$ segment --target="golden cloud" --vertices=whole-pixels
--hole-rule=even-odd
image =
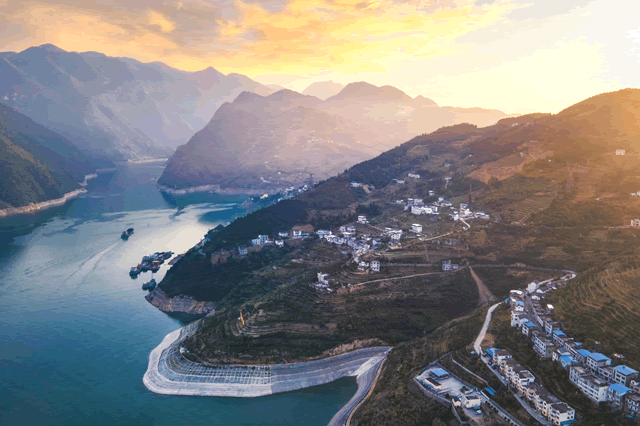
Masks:
[[[361,0],[293,0],[271,8],[262,4],[238,1],[216,6],[199,0],[188,0],[163,4],[146,0],[112,0],[121,4],[117,7],[92,2],[56,5],[28,2],[4,17],[24,24],[31,38],[28,43],[17,39],[9,45],[17,51],[35,44],[53,43],[66,50],[96,50],[109,55],[128,56],[144,61],[161,61],[181,69],[196,70],[212,65],[224,72],[237,71],[250,75],[277,73],[305,74],[321,68],[344,73],[384,71],[411,58],[423,58],[457,53],[461,48],[455,44],[457,38],[472,31],[493,25],[515,7],[512,0],[496,0],[492,5],[476,6],[474,0],[365,1]]]

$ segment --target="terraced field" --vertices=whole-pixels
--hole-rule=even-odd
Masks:
[[[626,356],[630,365],[637,369],[640,365],[640,342],[637,337],[640,320],[640,269],[627,269],[616,273],[612,268],[603,272],[583,274],[552,296],[551,301],[556,309],[556,318],[564,323],[568,332],[574,334],[587,342],[591,340],[601,342],[603,353],[610,356],[614,353],[620,353]]]
[[[516,203],[509,207],[513,221],[520,222],[524,220],[532,214],[541,211],[550,206],[551,202],[553,201],[553,197],[551,196],[544,197],[540,196],[540,197],[529,198],[523,201]]]

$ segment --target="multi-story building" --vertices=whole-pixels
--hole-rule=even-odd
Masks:
[[[575,410],[565,403],[561,402],[551,405],[549,410],[549,414],[548,419],[555,425],[561,425],[565,424],[575,418]]]
[[[543,358],[551,358],[555,350],[555,346],[552,341],[547,338],[543,335],[534,335],[533,341],[534,347],[534,351],[539,354]]]
[[[634,417],[636,417],[640,411],[640,394],[632,393],[627,395],[625,402],[625,410]]]
[[[618,383],[614,383],[608,387],[607,396],[607,400],[613,404],[616,408],[620,409],[624,408],[625,404],[625,397],[633,391],[625,386]]]
[[[612,381],[626,386],[630,385],[632,381],[637,381],[639,372],[635,370],[623,365],[618,365],[620,366],[613,367],[613,376],[611,380]]]
[[[512,356],[508,351],[503,349],[500,349],[493,352],[493,363],[497,365],[500,365],[503,360],[512,358]]]
[[[570,370],[570,381],[574,383],[586,396],[595,402],[604,402],[608,400],[608,391],[609,385],[607,381],[592,374],[588,370],[583,367],[572,367]]]
[[[595,372],[600,368],[611,365],[611,359],[600,353],[591,352],[586,358],[586,365],[593,371],[591,372]]]
[[[375,260],[370,262],[370,268],[372,272],[379,272],[380,270],[380,262]]]

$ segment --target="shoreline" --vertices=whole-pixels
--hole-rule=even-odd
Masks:
[[[267,194],[272,195],[281,191],[275,190],[266,190],[244,189],[221,189],[219,184],[215,184],[203,185],[180,189],[176,189],[158,184],[158,189],[162,192],[175,196],[206,192],[215,192],[216,194],[227,195],[246,195],[250,196]]]
[[[359,400],[370,391],[372,383],[371,377],[376,375],[380,363],[384,360],[391,347],[378,347],[361,349],[344,354],[319,360],[289,364],[263,365],[240,365],[206,366],[192,362],[182,356],[180,344],[184,339],[196,331],[200,321],[196,321],[167,335],[163,340],[149,355],[148,367],[143,377],[143,382],[146,388],[155,393],[169,395],[236,397],[257,397],[297,390],[329,383],[344,377],[356,376],[358,385],[358,390],[345,407],[352,405],[354,400]],[[344,415],[344,407],[336,415]]]
[[[66,202],[78,197],[80,195],[89,192],[84,187],[88,185],[87,181],[97,177],[100,171],[96,170],[96,172],[85,176],[84,181],[78,183],[82,188],[66,193],[60,198],[35,203],[31,203],[25,206],[17,207],[11,207],[4,209],[0,209],[0,219],[6,218],[22,214],[28,214],[40,212],[40,211],[64,205]]]

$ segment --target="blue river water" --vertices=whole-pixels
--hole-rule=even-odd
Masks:
[[[158,163],[118,166],[117,171],[104,173],[89,182],[87,194],[56,209],[0,220],[0,425],[293,425],[323,426],[355,393],[357,387],[353,378],[342,379],[326,385],[288,393],[252,399],[171,396],[157,395],[147,390],[142,383],[149,353],[170,332],[182,326],[188,319],[162,313],[144,300],[141,284],[152,277],[148,272],[133,281],[127,272],[142,256],[158,251],[184,252],[198,242],[209,229],[244,212],[239,207],[242,197],[199,194],[174,199],[160,194],[155,183],[164,168]],[[121,241],[120,232],[129,227],[136,229],[129,241]],[[166,263],[154,277],[159,281],[167,270]]]

